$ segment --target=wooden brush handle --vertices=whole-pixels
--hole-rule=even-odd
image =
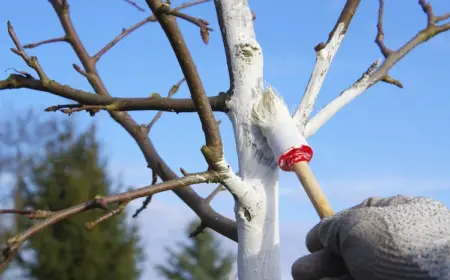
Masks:
[[[311,170],[307,161],[302,161],[295,164],[293,170],[296,174],[315,209],[321,219],[325,217],[333,215],[334,213],[329,202],[322,191]]]

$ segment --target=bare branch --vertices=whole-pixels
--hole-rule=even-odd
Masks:
[[[67,105],[73,108],[63,108],[59,110],[61,112],[65,114],[70,115],[75,112],[85,111],[89,113],[92,117],[93,116],[98,112],[103,109],[103,110],[107,110],[107,106],[103,105]],[[47,108],[46,107],[45,111],[53,111],[50,109],[54,109],[51,107]]]
[[[215,190],[209,195],[204,199],[204,203],[205,203],[209,204],[216,195],[220,192],[225,190],[225,187],[221,184],[218,186],[217,186]],[[204,231],[207,227],[207,225],[203,222],[201,222],[194,231],[192,231],[189,235],[190,238],[195,237]]]
[[[133,6],[137,9],[142,12],[145,12],[145,9],[137,4],[137,3],[131,0],[123,0]]]
[[[439,26],[435,24],[448,16],[446,15],[436,17],[433,13],[432,5],[423,0],[419,0],[419,4],[424,12],[427,16],[427,27],[421,30],[410,40],[397,50],[388,52],[385,60],[379,68],[372,74],[369,87],[381,80],[389,81],[392,79],[385,79],[388,72],[396,63],[417,46],[427,41],[437,35],[450,29],[450,24],[447,24]],[[382,24],[383,19],[382,16],[383,14],[384,0],[379,0],[381,13],[379,11],[378,25]],[[383,50],[380,46],[380,51],[384,54]],[[377,34],[377,39],[378,41],[379,34]]]
[[[146,197],[141,207],[135,211],[135,212],[132,217],[135,218],[150,204],[153,195],[150,195]],[[152,170],[152,185],[156,184],[158,180],[158,177],[156,172]]]
[[[207,227],[206,224],[205,225],[202,221],[189,235],[190,239],[191,238],[198,236],[201,232],[202,234]]]
[[[361,94],[368,88],[380,81],[392,84],[398,87],[402,88],[403,86],[401,82],[392,78],[388,74],[392,67],[417,46],[425,42],[439,34],[450,29],[450,23],[439,25],[435,25],[443,19],[450,17],[446,14],[442,16],[434,16],[431,4],[423,0],[419,0],[419,4],[427,17],[427,26],[423,29],[419,31],[416,35],[397,50],[391,50],[386,47],[383,42],[384,36],[382,25],[383,18],[384,0],[379,0],[380,8],[377,28],[378,32],[376,38],[376,42],[385,58],[382,64],[378,68],[378,64],[373,64],[369,70],[364,74],[362,79],[358,80],[353,86],[347,89],[315,115],[306,125],[304,133],[305,137],[311,136],[327,121],[348,103]]]
[[[174,94],[176,94],[179,89],[181,85],[185,80],[183,77],[177,84],[173,85],[169,91],[167,98],[171,98]],[[147,126],[149,132],[154,125],[161,117],[163,113],[163,111],[159,111],[152,120]]]
[[[392,52],[393,51],[389,49],[385,46],[384,41],[383,21],[384,7],[384,0],[380,0],[379,3],[380,3],[378,17],[377,29],[377,33],[375,41],[379,48],[385,58],[389,56]]]
[[[35,70],[39,77],[43,82],[47,82],[49,80],[48,79],[42,68],[39,63],[37,57],[34,56],[30,57],[27,55],[18,38],[16,34],[10,21],[8,21],[7,24],[8,28],[8,32],[16,47],[16,49],[11,49],[11,51],[20,56],[26,63],[29,67]]]
[[[113,217],[114,216],[121,214],[125,208],[127,206],[128,202],[121,202],[123,203],[119,203],[119,206],[106,214],[98,218],[94,221],[85,223],[85,228],[90,231],[96,226],[102,222],[103,222]]]
[[[179,99],[155,97],[145,98],[115,98],[107,96],[97,95],[93,93],[75,89],[69,86],[61,84],[53,80],[49,80],[45,83],[39,80],[33,78],[27,73],[23,71],[19,71],[21,75],[13,74],[9,76],[6,80],[0,80],[0,90],[26,88],[49,93],[81,103],[79,104],[55,105],[44,110],[49,111],[54,111],[66,108],[78,108],[87,105],[98,106],[97,109],[111,111],[129,111],[156,110],[179,113],[182,112],[197,112],[192,99]],[[228,95],[222,92],[220,95],[208,98],[211,106],[214,111],[223,112],[227,111],[225,101]]]
[[[29,49],[37,47],[41,45],[53,43],[60,42],[66,42],[68,41],[66,37],[65,36],[63,37],[56,38],[44,40],[36,43],[32,43],[24,45],[23,47],[24,49],[28,48]]]
[[[200,27],[201,35],[202,39],[205,44],[208,44],[209,40],[209,31],[213,31],[213,29],[209,27],[209,23],[206,21],[202,19],[190,16],[186,14],[180,12],[176,10],[171,10],[167,12],[168,15],[172,15],[185,20],[194,24]]]
[[[195,0],[197,1],[187,2],[189,3],[184,3],[173,9],[173,10],[177,11],[190,7],[200,4],[209,2],[212,0]]]
[[[225,190],[225,187],[221,184],[218,186],[217,186],[215,190],[209,195],[205,198],[204,202],[206,203],[210,203],[215,196],[220,192]]]
[[[3,209],[5,210],[0,210],[0,214],[13,214],[24,215],[28,217],[26,218],[33,219],[45,219],[51,216],[52,214],[52,212],[51,211],[43,210],[25,210],[7,209]]]
[[[73,68],[80,74],[85,77],[88,78],[88,74],[82,69],[81,68],[80,66],[76,64],[72,64]]]
[[[45,79],[37,80],[27,76],[17,75],[10,75],[7,80],[0,81],[0,89],[27,88],[49,92],[59,96],[66,97],[70,94],[72,100],[84,99],[88,102],[79,102],[85,105],[106,105],[112,100],[97,71],[96,66],[96,61],[89,55],[81,41],[71,21],[69,14],[69,6],[66,0],[50,0],[62,26],[70,44],[80,60],[85,70],[87,79],[95,91],[98,95],[94,95],[59,84],[52,80]],[[178,178],[177,174],[173,172],[156,151],[154,146],[144,130],[136,129],[141,127],[125,112],[120,112],[110,111],[110,116],[124,128],[136,142],[141,150],[149,167],[153,169],[163,181],[171,180]],[[187,186],[180,189],[173,189],[174,193],[188,205],[209,227],[232,240],[237,241],[236,223],[214,211],[209,205],[203,203],[203,200],[191,187]],[[203,0],[181,5],[178,9],[189,7],[201,3],[208,2],[208,0]],[[91,102],[96,98],[102,98],[102,103]],[[198,105],[190,100],[188,101],[195,104],[194,111],[197,111]],[[24,55],[18,50],[12,50],[19,55]],[[221,96],[220,99],[225,100],[225,96]],[[142,104],[146,101],[140,100],[139,103]],[[78,92],[82,97],[77,97]],[[59,90],[65,91],[63,94]],[[206,106],[210,108],[215,106]]]
[[[294,115],[294,119],[302,132],[314,107],[315,102],[325,79],[330,66],[345,36],[346,32],[359,5],[360,0],[347,0],[345,5],[332,31],[331,31],[327,42],[318,44],[315,48],[316,54],[316,63],[301,102]]]
[[[55,212],[43,221],[32,226],[23,232],[14,236],[8,240],[7,248],[3,250],[3,259],[0,259],[0,267],[4,262],[4,261],[9,259],[10,255],[16,253],[23,243],[23,242],[49,226],[80,213],[90,210],[100,208],[104,209],[107,205],[115,203],[124,203],[123,205],[137,198],[148,196],[157,193],[194,184],[213,182],[217,182],[220,178],[217,173],[208,171],[206,172],[191,174],[191,175],[157,184],[144,187],[114,195],[102,197],[97,197],[90,201],[76,205],[66,209]],[[113,214],[110,213],[93,223],[98,223],[107,219]],[[116,209],[114,213],[118,213],[120,211]]]
[[[5,72],[11,69],[12,70],[17,73],[23,76],[24,77],[29,78],[33,78],[32,75],[27,72],[22,70],[18,70],[14,68],[7,68],[9,69],[5,70]]]
[[[442,21],[446,21],[444,20],[450,19],[450,13],[446,13],[446,14],[439,16],[435,16],[434,19],[434,23],[440,23]]]
[[[178,25],[174,17],[166,14],[171,8],[164,4],[159,0],[146,0],[149,7],[156,16],[168,39],[178,60],[187,84],[190,90],[191,96],[198,111],[199,117],[202,124],[202,128],[205,135],[206,145],[202,149],[205,158],[211,167],[217,162],[223,158],[223,147],[217,123],[213,114],[212,109],[207,99],[206,93],[191,55],[181,33]]]
[[[104,47],[93,56],[96,62],[109,50],[125,37],[130,34],[137,29],[142,26],[149,22],[156,21],[156,17],[153,15],[144,19],[127,29],[123,28],[121,33]]]
[[[396,86],[400,88],[403,88],[403,84],[398,80],[394,79],[388,75],[387,75],[380,79],[380,80],[386,83],[388,83]]]
[[[378,66],[381,60],[377,60],[377,61],[370,65],[366,72],[350,87],[344,91],[336,98],[328,104],[321,110],[311,119],[308,121],[304,131],[304,137],[307,138],[311,136],[325,123],[345,105],[361,94],[366,90],[369,85],[370,76],[375,70]]]
[[[175,16],[179,18],[183,19],[196,25],[201,28],[204,28],[209,30],[211,31],[214,29],[207,27],[209,26],[209,22],[200,18],[198,18],[188,15],[177,10],[169,10],[166,14]]]
[[[157,20],[155,16],[151,15],[132,26],[127,29],[123,28],[121,33],[93,56],[93,57],[96,62],[109,50],[125,37],[140,27],[150,22],[156,22]],[[211,0],[201,0],[199,1],[195,1],[183,4],[172,10],[172,11],[176,12],[189,7],[208,2]]]

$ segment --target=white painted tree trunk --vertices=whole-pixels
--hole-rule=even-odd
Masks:
[[[245,185],[244,192],[231,192],[240,194],[235,196],[235,209],[238,234],[238,276],[240,280],[276,280],[281,279],[279,252],[280,248],[278,213],[278,181],[279,169],[272,153],[260,131],[251,118],[253,106],[258,97],[263,91],[263,59],[261,47],[256,40],[253,25],[252,15],[246,0],[215,0],[224,39],[230,73],[231,90],[233,95],[227,104],[229,111],[228,115],[233,124],[239,161],[239,174]]]

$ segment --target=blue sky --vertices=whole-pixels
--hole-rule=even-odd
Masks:
[[[401,89],[385,84],[376,85],[343,109],[309,140],[315,152],[311,166],[336,211],[347,208],[370,196],[383,196],[399,194],[429,196],[450,204],[450,146],[450,132],[447,128],[450,120],[450,83],[448,66],[450,62],[450,33],[442,34],[414,50],[390,72],[393,77],[402,81],[405,87]],[[265,79],[281,93],[290,107],[295,108],[300,101],[315,62],[314,45],[327,39],[345,1],[341,0],[313,1],[284,1],[274,9],[272,1],[249,1],[257,17],[255,24],[257,38],[263,49],[265,68]],[[135,32],[117,45],[100,60],[98,67],[104,81],[112,95],[124,97],[143,97],[155,92],[165,95],[169,88],[183,76],[168,42],[157,23],[150,23]],[[362,1],[326,79],[317,103],[318,110],[353,83],[381,55],[374,42],[376,27],[378,0]],[[23,44],[61,36],[63,31],[48,1],[17,1],[4,1],[0,13],[0,68],[5,70],[10,67],[30,71],[19,57],[8,51],[13,45],[6,30],[6,21],[10,20]],[[92,55],[118,34],[122,28],[129,27],[147,15],[120,0],[99,0],[95,1],[72,1],[72,19],[87,49]],[[206,165],[199,150],[204,141],[197,114],[165,114],[151,133],[152,140],[169,165],[178,172],[180,166],[192,172],[205,170]],[[318,219],[294,174],[282,174],[280,203],[283,273],[289,276],[289,266],[295,258],[305,253],[304,234]],[[213,31],[207,46],[202,43],[197,26],[180,21],[181,27],[208,94],[213,95],[226,90],[229,84],[226,63],[213,3],[209,3],[185,11],[210,21]],[[157,280],[150,268],[161,259],[162,246],[175,244],[173,238],[182,238],[184,223],[192,215],[172,192],[156,195],[155,204],[137,220],[142,224],[146,243],[154,249],[148,250],[149,260],[146,264],[146,276]],[[93,118],[99,124],[104,153],[110,160],[109,166],[112,176],[121,175],[127,185],[139,186],[149,184],[150,176],[141,152],[126,132],[103,112]],[[409,40],[427,21],[416,1],[385,1],[385,35],[388,46],[394,49]],[[48,75],[53,79],[80,89],[91,90],[87,82],[72,67],[72,63],[79,63],[69,46],[61,42],[30,50],[29,54],[37,56]],[[0,93],[1,119],[31,107],[41,110],[51,105],[67,103],[66,100],[43,93],[22,89]],[[222,119],[221,129],[227,158],[237,171],[237,164],[232,127],[225,114],[217,114],[218,119]],[[212,202],[217,210],[232,217],[233,202],[225,191]],[[450,12],[450,2],[442,0],[432,1],[436,13]],[[154,112],[133,112],[132,116],[141,123],[150,122]],[[83,113],[75,116],[82,127],[89,124],[93,119]],[[207,195],[213,186],[202,185],[194,187],[202,194]],[[182,86],[177,97],[189,97],[187,86]],[[169,239],[163,229],[177,231]],[[235,251],[233,243],[225,242],[226,246]],[[0,74],[2,79],[7,77],[8,71]],[[162,232],[154,233],[152,228],[158,228]],[[182,2],[173,0],[174,5]]]

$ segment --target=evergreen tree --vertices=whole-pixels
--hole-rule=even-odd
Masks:
[[[27,273],[30,278],[38,280],[97,280],[101,279],[134,280],[138,279],[140,275],[139,263],[143,258],[143,252],[139,246],[140,242],[136,227],[127,224],[125,218],[125,212],[99,224],[90,232],[86,230],[85,225],[86,221],[92,221],[105,213],[101,209],[82,213],[47,228],[29,240],[27,248],[33,252],[33,257],[28,261],[21,260],[20,265]],[[97,195],[106,195],[112,192],[112,183],[108,178],[105,169],[105,164],[101,162],[99,154],[99,145],[95,137],[94,127],[76,137],[72,126],[68,131],[59,132],[59,136],[47,142],[44,149],[44,155],[38,162],[33,164],[31,175],[27,179],[19,180],[21,187],[16,189],[22,197],[16,200],[16,204],[21,201],[22,206],[34,209],[42,209],[54,211],[60,210],[93,198]],[[22,227],[30,226],[22,223],[16,223]]]
[[[156,269],[161,276],[165,279],[172,280],[223,280],[228,279],[229,275],[232,270],[233,258],[231,254],[225,254],[221,253],[220,244],[211,231],[205,230],[203,233],[191,238],[189,244],[178,243],[179,253],[169,248],[165,248],[169,255],[166,265],[157,265]],[[192,222],[188,227],[186,232],[189,234],[196,228],[196,223]]]

